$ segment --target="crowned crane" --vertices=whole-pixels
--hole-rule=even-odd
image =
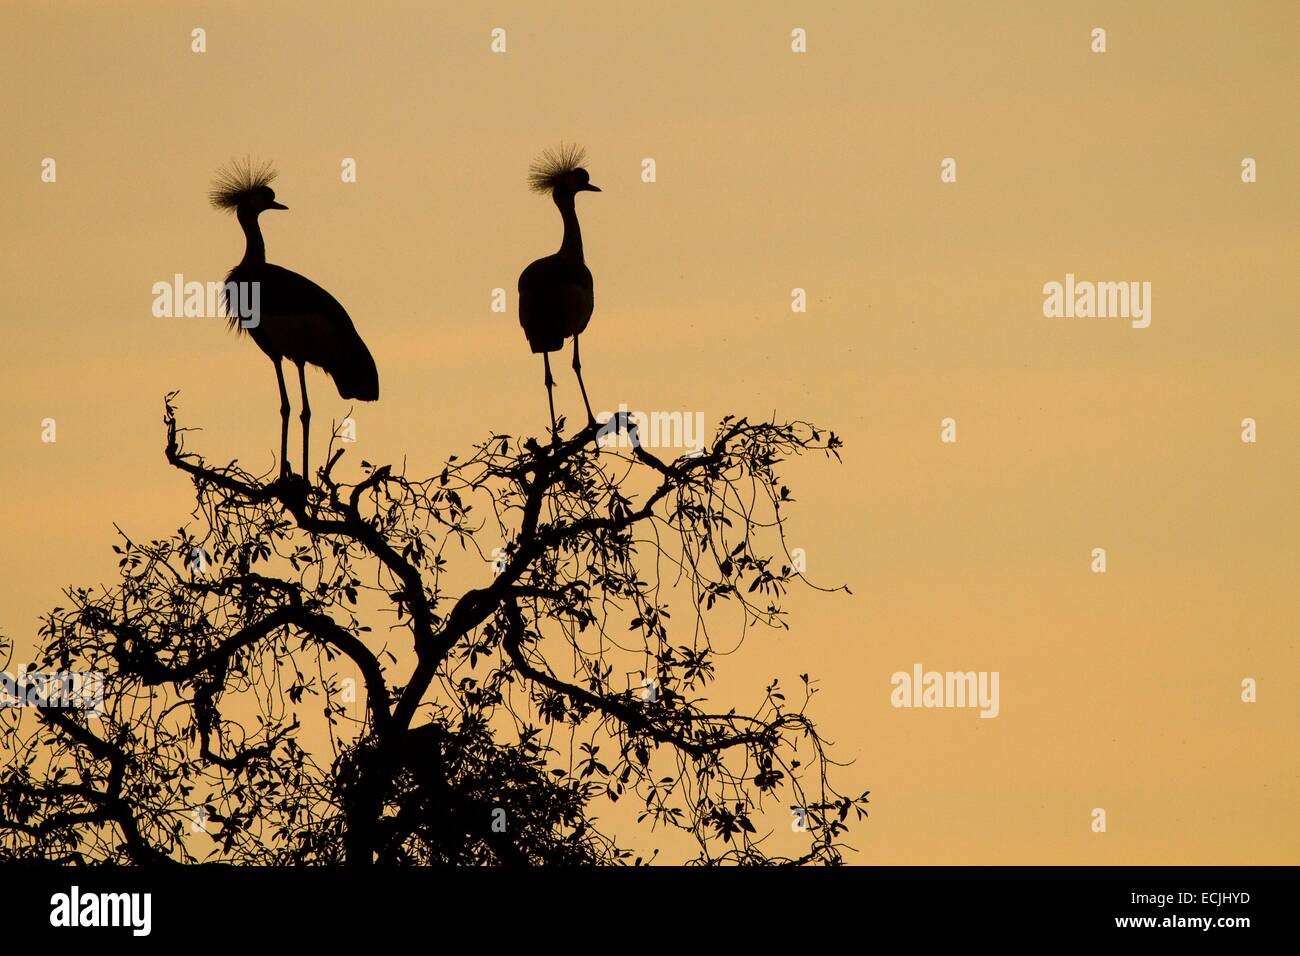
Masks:
[[[584,261],[582,238],[575,208],[576,193],[584,191],[600,192],[583,166],[586,154],[580,147],[561,145],[558,149],[545,151],[530,167],[529,182],[532,191],[551,194],[563,220],[563,240],[558,253],[533,261],[519,277],[519,318],[533,353],[543,353],[546,385],[553,433],[558,433],[553,400],[554,381],[549,362],[549,353],[560,350],[566,338],[572,336],[574,341],[572,365],[578,380],[589,422],[595,421],[582,378],[579,351],[579,336],[587,327],[594,305],[592,276]]]
[[[302,477],[310,481],[308,461],[310,409],[305,378],[305,365],[319,366],[332,377],[342,398],[374,402],[380,393],[376,364],[344,308],[331,294],[302,275],[268,262],[258,217],[265,210],[284,210],[289,207],[277,202],[270,184],[277,175],[270,164],[236,161],[219,171],[209,193],[213,207],[234,212],[247,240],[244,258],[227,275],[224,297],[230,328],[237,333],[244,330],[275,365],[281,404],[281,477],[288,475],[287,444],[290,407],[282,367],[285,358],[297,366],[302,399],[301,421],[303,434]],[[252,311],[231,301],[232,290],[241,296],[256,287],[251,299],[259,307],[246,323],[240,317]]]

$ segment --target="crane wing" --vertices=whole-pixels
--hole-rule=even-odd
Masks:
[[[250,268],[238,267],[230,276],[235,281],[254,281],[258,283],[259,324],[247,329],[258,345],[272,357],[282,356],[296,363],[308,363],[322,368],[333,377],[342,397],[369,401],[378,398],[378,374],[373,358],[343,306],[327,291],[306,277],[277,265],[267,264]]]
[[[594,289],[591,273],[584,263],[563,255],[554,255],[532,262],[519,277],[519,320],[527,336],[533,352],[547,352],[560,350],[566,337],[579,334],[586,328],[594,307]]]

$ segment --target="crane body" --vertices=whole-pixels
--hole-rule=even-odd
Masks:
[[[297,367],[302,399],[303,477],[309,480],[309,426],[311,414],[306,385],[305,366],[319,367],[333,378],[341,398],[375,402],[379,394],[378,370],[372,356],[342,305],[327,291],[300,274],[266,261],[265,245],[258,218],[263,211],[288,209],[277,201],[269,185],[275,175],[268,165],[257,166],[237,163],[219,173],[209,197],[215,207],[234,210],[246,239],[245,257],[227,274],[226,309],[232,331],[246,333],[275,366],[281,403],[281,475],[288,474],[287,447],[289,403],[282,365],[285,358]],[[241,322],[238,310],[228,300],[230,288],[247,288],[241,283],[257,283],[259,312],[254,323]]]
[[[581,375],[579,336],[586,330],[594,308],[594,286],[591,273],[585,263],[581,233],[575,206],[576,193],[584,191],[601,192],[590,180],[588,172],[582,165],[585,156],[579,148],[563,146],[557,151],[547,151],[530,169],[530,185],[534,191],[550,193],[562,217],[564,228],[562,243],[558,253],[533,261],[519,277],[519,319],[533,354],[543,354],[546,385],[553,433],[558,432],[553,399],[554,380],[549,363],[549,353],[559,351],[570,336],[574,339],[573,366],[590,423],[595,421]]]

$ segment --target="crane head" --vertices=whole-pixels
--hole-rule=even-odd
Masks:
[[[575,144],[562,144],[556,149],[548,149],[529,167],[529,187],[536,192],[571,196],[581,191],[601,192],[600,188],[591,183],[589,174],[584,165],[586,159],[585,150]]]
[[[209,191],[209,199],[215,208],[255,215],[267,209],[287,209],[288,207],[276,201],[275,194],[269,185],[277,176],[271,162],[255,163],[248,157],[243,160],[236,160],[219,170]]]
[[[573,170],[567,178],[564,188],[574,192],[585,191],[601,192],[602,190],[597,186],[591,183],[589,173],[585,168],[580,167]]]

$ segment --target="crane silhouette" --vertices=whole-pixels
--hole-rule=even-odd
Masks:
[[[546,385],[553,433],[558,433],[553,398],[554,383],[548,353],[561,350],[566,338],[572,336],[574,341],[573,364],[590,423],[595,421],[582,378],[578,337],[587,328],[594,306],[593,280],[584,260],[582,238],[575,207],[576,193],[584,191],[601,192],[599,188],[591,183],[588,171],[584,168],[585,152],[578,146],[561,144],[558,149],[548,149],[530,166],[529,183],[533,191],[551,194],[563,220],[563,238],[559,252],[532,262],[521,274],[518,282],[519,318],[533,353],[543,353]]]
[[[302,398],[301,422],[303,433],[302,475],[310,481],[308,460],[310,409],[305,378],[305,365],[319,366],[333,378],[341,398],[374,401],[380,393],[376,364],[344,308],[325,290],[300,274],[267,262],[258,216],[266,210],[285,210],[270,186],[276,175],[270,163],[256,164],[247,159],[234,162],[219,170],[208,195],[215,208],[234,212],[247,240],[244,258],[228,274],[223,296],[231,330],[245,331],[275,365],[281,403],[281,477],[289,473],[287,449],[290,406],[281,362],[287,358],[297,366]],[[235,302],[230,302],[231,290],[252,289],[247,283],[257,283],[259,307],[255,319],[245,329]]]

